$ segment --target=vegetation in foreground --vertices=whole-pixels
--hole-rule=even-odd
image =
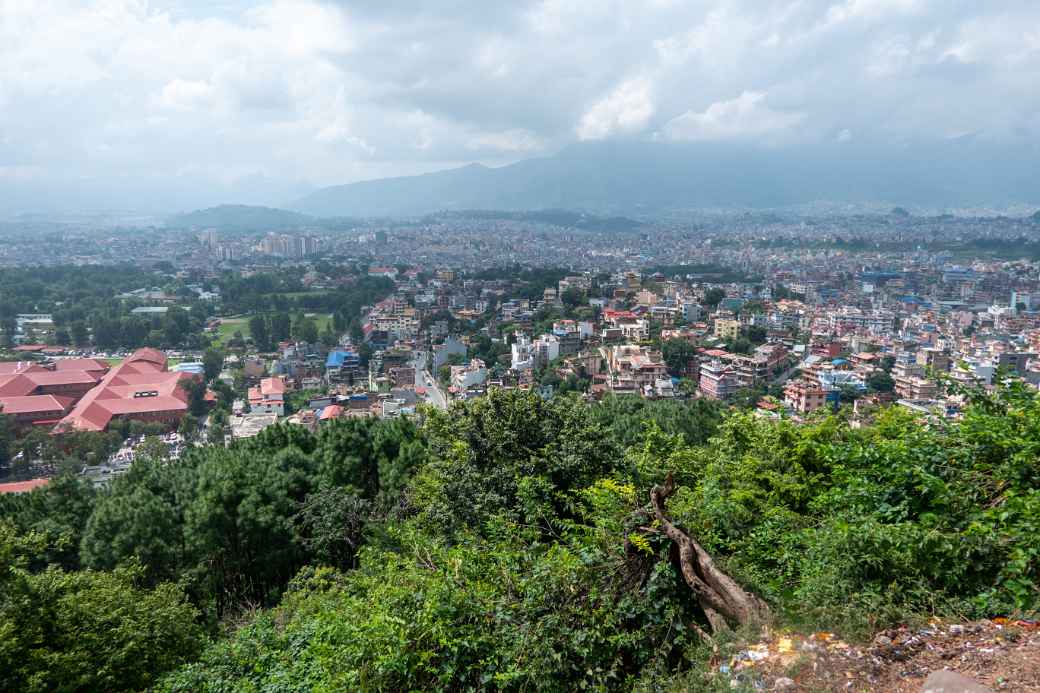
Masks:
[[[611,400],[590,406],[571,396],[545,401],[531,394],[499,391],[446,412],[427,412],[419,425],[402,421],[339,421],[315,433],[280,426],[230,448],[199,448],[177,463],[142,461],[105,491],[93,492],[70,479],[0,503],[0,664],[3,690],[371,690],[486,689],[533,690],[698,688],[708,651],[701,634],[713,625],[673,563],[674,542],[650,506],[650,490],[671,475],[667,518],[714,556],[718,567],[766,602],[773,619],[784,625],[833,629],[851,637],[919,615],[991,616],[1035,612],[1040,594],[1040,402],[1035,394],[1013,386],[994,395],[976,394],[962,421],[925,425],[892,408],[865,427],[852,428],[841,413],[800,426],[699,405]]]

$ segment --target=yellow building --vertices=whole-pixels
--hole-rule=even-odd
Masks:
[[[732,319],[721,319],[715,321],[714,328],[714,335],[719,338],[725,340],[734,340],[739,336],[740,328],[740,324],[738,320]]]

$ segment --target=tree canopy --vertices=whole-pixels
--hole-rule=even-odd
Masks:
[[[864,426],[850,426],[846,408],[802,423],[765,419],[703,400],[647,402],[630,396],[588,404],[573,394],[545,399],[531,392],[495,390],[445,411],[424,410],[414,419],[334,421],[312,433],[298,426],[274,426],[251,440],[193,449],[180,460],[143,459],[100,492],[69,478],[19,497],[0,499],[0,650],[6,689],[315,690],[533,690],[685,688],[712,653],[702,634],[718,625],[677,565],[677,537],[688,536],[784,627],[826,628],[850,637],[918,616],[956,614],[979,617],[1034,612],[1040,602],[1040,471],[1034,454],[1040,443],[1040,402],[1035,392],[1016,384],[993,393],[971,392],[961,420],[926,423],[897,407],[882,410]]]

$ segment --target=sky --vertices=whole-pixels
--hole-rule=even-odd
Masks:
[[[437,3],[399,0],[0,0],[0,210],[62,205],[187,209],[220,201],[280,204],[318,186],[443,169],[476,161],[492,166],[554,153],[574,142],[617,139],[758,143],[771,148],[851,142],[885,145],[970,137],[998,148],[1040,140],[1040,3],[1035,0],[552,0],[442,0]]]

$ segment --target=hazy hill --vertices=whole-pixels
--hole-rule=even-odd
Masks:
[[[267,207],[242,205],[222,205],[214,207],[176,215],[167,220],[167,225],[176,228],[214,228],[230,231],[269,231],[296,228],[313,224],[314,220],[309,216],[297,212]]]
[[[317,216],[353,215],[357,216],[412,215],[441,210],[486,209],[517,210],[563,208],[627,214],[679,208],[775,207],[820,201],[877,202],[909,206],[956,206],[1040,202],[1040,193],[1032,181],[1035,146],[997,152],[992,146],[981,147],[969,139],[913,146],[882,146],[850,143],[803,147],[772,148],[737,144],[673,144],[638,142],[585,143],[568,147],[552,157],[527,160],[499,168],[472,165],[425,175],[374,180],[320,189],[289,205],[295,210]]]

